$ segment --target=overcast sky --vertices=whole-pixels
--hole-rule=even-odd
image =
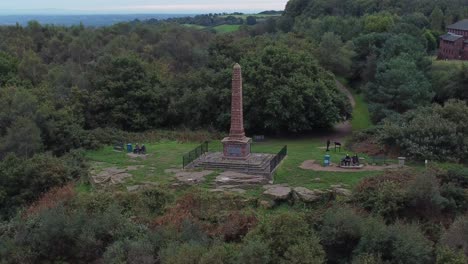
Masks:
[[[85,13],[91,12],[106,13],[176,13],[199,12],[203,13],[210,12],[254,11],[271,10],[283,10],[288,0],[0,0],[0,11],[3,13],[23,11],[30,12],[36,10],[45,11],[43,10],[68,11],[79,11]]]

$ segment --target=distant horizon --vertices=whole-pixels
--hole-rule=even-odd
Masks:
[[[9,12],[4,10],[0,10],[0,16],[20,16],[24,15],[33,16],[59,16],[82,15],[97,15],[101,16],[106,15],[152,15],[156,14],[171,15],[196,15],[214,13],[233,13],[237,12],[247,14],[257,14],[261,12],[268,11],[285,11],[283,10],[266,9],[268,10],[250,10],[224,11],[198,11],[172,12],[165,12],[163,11],[159,12],[155,11],[149,12],[95,12],[87,12],[68,10],[62,10],[50,11],[52,10],[18,11],[20,10]]]
[[[169,4],[164,0],[84,0],[71,2],[60,0],[43,0],[39,2],[34,0],[17,0],[0,3],[0,15],[81,15],[89,15],[94,14],[98,15],[139,14],[184,14],[225,13],[239,12],[246,13],[256,13],[267,10],[284,10],[288,0],[238,0],[234,3],[221,0],[173,0]]]

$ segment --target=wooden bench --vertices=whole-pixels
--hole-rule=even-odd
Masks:
[[[114,150],[119,151],[124,151],[125,149],[124,143],[117,143],[115,144],[114,145]]]
[[[255,142],[261,142],[265,141],[265,136],[263,135],[257,135],[253,136],[254,143]]]

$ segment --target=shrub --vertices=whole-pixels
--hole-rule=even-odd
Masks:
[[[157,254],[155,254],[154,249],[149,240],[137,240],[133,241],[127,240],[122,241],[118,241],[113,244],[107,248],[103,256],[104,263],[112,263],[145,264],[152,264],[156,263],[157,258]]]
[[[387,221],[392,222],[401,215],[407,206],[408,202],[408,197],[405,188],[415,177],[414,173],[410,171],[402,171],[398,172],[388,172],[381,176],[367,178],[360,182],[353,195],[353,198],[355,202],[365,209],[370,211],[377,215],[383,216]]]
[[[447,247],[441,247],[437,249],[437,255],[436,264],[465,264],[468,262],[468,258],[464,255],[462,251],[458,251],[451,249]]]
[[[444,106],[434,105],[431,107],[425,107],[410,111],[404,114],[399,118],[391,119],[387,119],[384,124],[379,136],[381,142],[386,145],[399,147],[403,154],[416,159],[423,160],[428,159],[442,161],[466,161],[468,157],[468,116],[468,107],[467,102],[450,100]]]
[[[44,193],[54,187],[63,185],[67,182],[78,178],[82,176],[86,177],[87,170],[83,160],[67,157],[59,158],[46,154],[39,154],[30,159],[22,159],[12,155],[7,156],[3,161],[0,161],[0,218],[7,218],[13,216],[19,207],[32,203]],[[71,164],[71,159],[74,160],[75,164]]]
[[[448,200],[440,195],[439,186],[438,182],[435,176],[431,173],[424,173],[416,176],[416,177],[409,185],[407,190],[409,202],[409,204],[416,213],[417,215],[424,216],[428,218],[432,216],[438,216],[441,212],[448,204]]]
[[[260,240],[254,239],[248,239],[250,240],[245,240],[239,252],[238,259],[237,263],[252,264],[265,264],[270,263],[271,259],[271,251],[267,244]]]
[[[289,261],[296,261],[301,260],[305,261],[309,259],[315,263],[323,263],[325,260],[325,254],[315,233],[311,230],[302,216],[290,213],[283,213],[270,219],[259,226],[252,234],[268,245],[272,253],[272,261],[275,262],[287,263]]]
[[[362,224],[364,219],[352,211],[352,209],[345,207],[337,207],[327,211],[323,217],[323,224],[320,228],[320,232],[319,233],[322,244],[327,254],[327,260],[335,262],[349,262],[353,251],[358,244],[362,235]]]
[[[59,207],[43,211],[36,216],[31,217],[27,221],[17,220],[14,226],[14,231],[1,238],[7,244],[13,245],[8,252],[4,252],[0,258],[12,263],[51,263],[55,262],[90,263],[100,258],[108,246],[119,240],[128,239],[133,239],[143,234],[146,230],[140,226],[135,225],[129,222],[128,218],[122,215],[120,209],[114,206],[110,207],[104,213],[88,213],[82,210],[68,211],[59,205]]]
[[[177,243],[173,243],[169,244],[166,248],[162,249],[160,255],[161,263],[166,264],[199,264],[204,254],[208,252],[208,248],[202,245],[193,242],[191,243],[185,243],[181,244]]]
[[[211,247],[210,248],[208,252],[204,254],[200,260],[200,264],[225,264],[234,263],[235,258],[236,254],[233,247],[228,244],[218,243],[217,243]]]
[[[456,251],[461,250],[468,257],[468,215],[464,215],[466,216],[459,217],[444,234],[441,239],[441,244],[452,249]]]
[[[355,257],[356,258],[353,258],[352,264],[384,264],[384,263],[380,257],[375,255],[365,253]]]
[[[430,241],[426,239],[416,226],[412,225],[395,224],[387,227],[384,223],[369,218],[364,225],[363,234],[361,240],[354,253],[356,257],[362,254],[380,255],[384,261],[388,261],[392,263],[422,264],[429,263],[432,259],[432,246]]]

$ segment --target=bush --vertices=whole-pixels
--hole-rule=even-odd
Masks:
[[[337,207],[327,211],[323,217],[323,223],[320,229],[319,235],[320,235],[321,242],[327,254],[327,260],[338,263],[349,262],[353,251],[358,244],[362,235],[362,224],[364,219],[356,214],[352,209],[345,207]]]
[[[444,234],[441,239],[441,243],[442,245],[450,248],[455,251],[461,250],[467,257],[468,255],[468,215],[464,215],[466,216],[459,217]]]
[[[225,264],[234,263],[234,258],[235,260],[236,253],[232,245],[220,243],[216,243],[211,247],[210,248],[208,252],[204,254],[200,260],[200,264]]]
[[[425,107],[405,113],[399,118],[391,119],[387,119],[380,133],[379,137],[381,142],[386,145],[399,147],[404,155],[420,160],[428,159],[442,161],[460,161],[465,162],[468,158],[468,106],[465,101],[452,101],[447,102],[444,106],[434,105],[431,107]]]
[[[103,256],[104,263],[111,263],[144,264],[152,264],[156,263],[157,258],[157,254],[155,254],[154,249],[150,241],[146,240],[138,240],[134,241],[126,240],[118,241],[113,244],[107,248]]]
[[[199,264],[204,254],[208,253],[208,248],[202,245],[193,242],[191,243],[185,243],[181,244],[177,243],[173,243],[169,244],[166,248],[162,249],[160,255],[161,263],[166,264]]]
[[[410,171],[402,171],[400,172],[388,172],[382,176],[372,177],[365,179],[357,186],[353,196],[354,201],[358,203],[363,208],[370,211],[376,215],[380,215],[389,222],[393,222],[397,218],[402,215],[409,202],[405,188],[416,176]]]
[[[107,246],[111,245],[114,241],[122,240],[126,238],[131,239],[142,235],[146,230],[140,226],[132,224],[121,212],[119,208],[112,206],[102,213],[88,213],[82,210],[72,211],[68,211],[59,205],[59,207],[43,211],[37,215],[25,220],[17,219],[12,232],[2,236],[0,240],[10,247],[7,251],[2,252],[1,259],[13,263],[49,263],[61,261],[75,263],[90,263],[100,258]]]
[[[0,218],[7,218],[13,216],[17,209],[33,202],[43,194],[53,187],[61,186],[71,180],[75,180],[81,177],[87,177],[87,168],[83,159],[78,159],[68,156],[61,158],[54,157],[47,154],[39,154],[30,159],[22,159],[12,155],[7,156],[3,161],[0,161]],[[78,152],[70,155],[79,156]]]
[[[359,244],[354,253],[357,257],[362,254],[380,255],[384,261],[388,261],[391,263],[420,264],[430,263],[432,259],[432,246],[430,241],[426,239],[416,226],[412,225],[395,224],[387,227],[382,222],[370,219],[364,224],[363,234]]]
[[[323,263],[325,260],[325,254],[319,242],[319,239],[307,224],[303,217],[299,215],[290,213],[285,213],[273,217],[258,227],[251,235],[267,244],[272,253],[272,261],[276,263],[286,263],[290,262],[299,263]]]
[[[252,239],[248,239],[250,240],[245,240],[239,252],[238,259],[237,263],[252,264],[266,264],[270,263],[271,259],[271,250],[267,244],[260,240]]]
[[[465,264],[468,262],[468,258],[464,255],[462,251],[458,251],[451,249],[447,247],[442,247],[437,249],[437,255],[436,264]]]
[[[354,258],[353,259],[352,264],[384,264],[380,256],[376,256],[371,254],[362,254],[358,256],[357,256]]]

